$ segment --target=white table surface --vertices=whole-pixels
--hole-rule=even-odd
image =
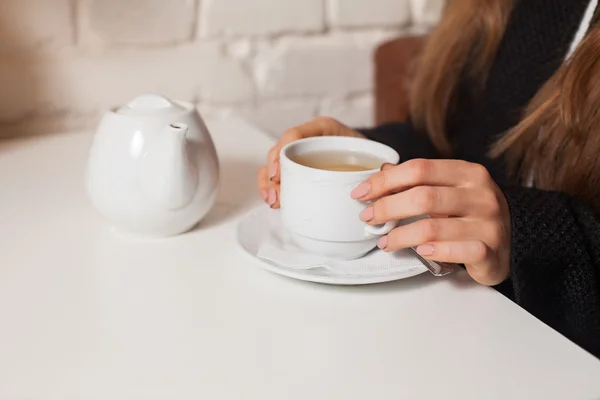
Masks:
[[[255,193],[255,171],[273,140],[239,119],[208,121],[222,161],[222,183],[218,204],[200,227],[185,235],[165,240],[143,241],[114,235],[91,208],[83,189],[84,168],[91,137],[89,133],[62,134],[0,143],[0,399],[111,399],[291,399],[504,399],[600,399],[600,362],[491,289],[474,284],[465,273],[437,279],[428,274],[388,284],[359,287],[337,287],[294,281],[261,270],[235,246],[235,225],[240,216],[260,202]]]

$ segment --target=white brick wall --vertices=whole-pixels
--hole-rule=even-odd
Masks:
[[[432,26],[437,22],[441,15],[445,2],[438,0],[412,0],[411,5],[412,13],[412,17],[416,24],[420,26]]]
[[[38,131],[73,128],[83,123],[92,126],[103,110],[119,104],[142,92],[158,91],[173,97],[193,101],[206,113],[239,114],[275,134],[320,114],[329,114],[351,125],[365,126],[372,124],[372,55],[379,44],[393,37],[429,29],[439,17],[445,0],[0,0],[0,136],[15,133],[33,127]]]
[[[85,44],[97,44],[137,46],[167,46],[191,41],[195,34],[194,30],[196,18],[197,4],[195,0],[81,0],[78,5],[80,43]],[[51,2],[54,0],[45,0]]]
[[[70,0],[0,0],[0,52],[41,51],[54,51],[72,45],[74,40],[75,28],[73,23],[74,19],[74,10]]]
[[[409,0],[331,0],[329,3],[329,10],[331,18],[331,24],[335,27],[367,27],[372,26],[379,27],[386,26],[395,27],[409,24],[411,20],[411,9]]]
[[[282,40],[271,47],[260,51],[256,58],[255,69],[255,74],[260,95],[264,97],[316,96],[338,95],[369,90],[372,84],[372,54],[376,44],[380,42],[380,37],[367,40],[357,40],[349,34],[342,34],[325,37],[291,38]]]
[[[202,4],[200,30],[203,36],[263,35],[285,33],[319,32],[325,30],[324,9],[323,0],[299,0],[295,1],[281,0],[203,0]]]

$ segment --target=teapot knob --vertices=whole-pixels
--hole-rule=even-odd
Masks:
[[[127,107],[131,109],[155,109],[168,108],[173,106],[173,103],[168,99],[163,96],[156,94],[145,94],[137,97],[128,103],[127,102]]]

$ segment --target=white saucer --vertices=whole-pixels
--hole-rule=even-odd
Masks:
[[[295,279],[312,282],[336,285],[360,285],[380,283],[403,279],[418,275],[428,270],[424,266],[410,269],[382,274],[380,273],[369,275],[335,274],[328,270],[319,268],[313,269],[297,269],[285,267],[262,259],[257,256],[260,244],[281,227],[280,212],[272,210],[266,206],[260,206],[242,218],[237,227],[237,242],[244,253],[260,267],[274,273]]]

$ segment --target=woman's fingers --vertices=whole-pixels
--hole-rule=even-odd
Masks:
[[[482,220],[458,218],[427,218],[393,230],[386,236],[379,239],[378,246],[387,252],[412,247],[417,247],[417,252],[424,257],[435,261],[465,264],[470,275],[481,284],[490,285],[495,285],[505,280],[509,273],[508,262],[503,262],[502,254],[497,254],[495,249],[501,248],[503,232],[493,220]]]
[[[510,275],[510,223],[508,207],[505,199],[486,169],[481,165],[455,160],[413,160],[392,168],[386,167],[356,188],[351,194],[353,198],[364,201],[377,200],[363,211],[361,219],[372,225],[424,214],[433,216],[392,230],[389,234],[380,238],[378,246],[387,252],[410,247],[417,247],[417,251],[424,257],[435,261],[465,264],[468,272],[477,282],[486,285],[495,285],[504,281]]]
[[[476,215],[481,216],[495,216],[500,212],[497,200],[493,191],[479,188],[451,187],[419,186],[399,193],[386,196],[369,205],[360,215],[362,220],[372,225],[382,224],[389,221],[398,220],[421,215],[466,216]]]
[[[279,208],[279,185],[274,183],[270,179],[269,174],[268,167],[264,166],[259,169],[257,177],[257,182],[259,194],[262,199],[272,208]]]
[[[396,164],[389,163],[385,162],[380,168],[381,171],[383,171],[387,170],[396,166]]]
[[[468,240],[464,241],[433,242],[424,244],[417,247],[417,252],[424,257],[433,261],[446,262],[465,264],[467,271],[471,277],[481,284],[489,286],[496,285],[504,281],[508,276],[510,270],[497,267],[498,261],[497,255],[485,242],[478,240]]]
[[[467,220],[456,218],[425,218],[409,224],[395,228],[386,236],[380,239],[378,246],[387,252],[395,251],[401,249],[415,247],[424,243],[439,241],[450,241],[477,238],[477,232],[473,232],[473,226]]]
[[[358,186],[351,194],[353,198],[365,201],[376,199],[390,193],[402,191],[417,186],[463,186],[467,187],[474,186],[487,186],[491,180],[487,171],[483,166],[459,160],[437,160],[413,159],[392,168],[382,170]]]
[[[267,176],[269,180],[275,183],[279,183],[280,179],[280,173],[279,162],[280,152],[283,147],[289,143],[302,138],[301,134],[295,130],[292,129],[285,132],[281,137],[278,143],[273,147],[269,151],[267,157]]]
[[[267,197],[267,203],[271,208],[276,209],[280,208],[280,192],[278,184],[277,186],[273,186],[269,189]]]
[[[268,171],[268,167],[264,166],[259,168],[257,176],[257,184],[259,196],[263,199],[266,203],[267,201],[269,186]]]
[[[381,248],[388,252],[411,247],[415,247],[426,243],[456,241],[480,240],[489,244],[495,244],[499,242],[502,233],[497,227],[492,220],[474,220],[463,218],[425,218],[409,224],[398,227],[391,231],[379,244]]]
[[[428,259],[435,261],[468,264],[480,264],[485,262],[493,256],[492,252],[488,246],[482,241],[478,240],[465,240],[463,241],[432,242],[420,245],[416,249],[420,255]]]

